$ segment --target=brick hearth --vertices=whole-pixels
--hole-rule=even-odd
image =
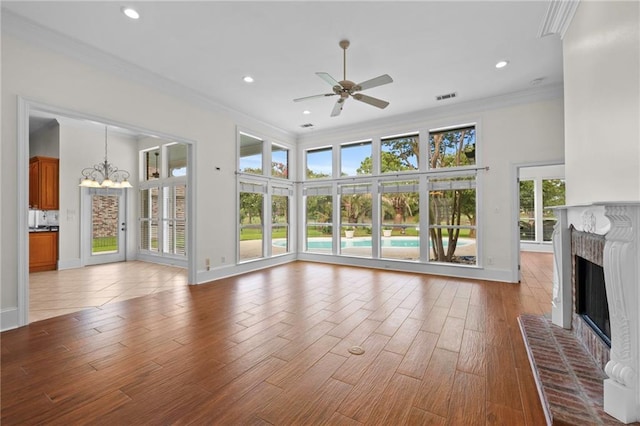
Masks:
[[[548,423],[555,425],[618,425],[623,424],[603,411],[603,381],[606,377],[604,372],[571,331],[555,326],[546,317],[535,315],[520,315],[519,320],[520,327],[526,345],[530,361]]]

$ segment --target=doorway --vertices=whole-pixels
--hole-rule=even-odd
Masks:
[[[186,222],[192,224],[185,229],[185,253],[190,253],[186,258],[186,283],[195,283],[197,271],[195,261],[197,257],[195,240],[196,228],[194,203],[196,167],[194,161],[196,154],[195,141],[95,116],[44,104],[18,97],[18,124],[17,128],[18,150],[17,170],[19,178],[17,182],[18,238],[17,258],[18,262],[17,285],[18,292],[17,327],[29,324],[30,287],[28,263],[29,259],[28,228],[28,179],[30,151],[29,142],[30,118],[35,117],[58,118],[81,124],[77,129],[85,129],[89,126],[97,125],[102,128],[106,125],[120,129],[137,138],[156,138],[183,143],[187,146],[187,161],[189,172],[186,177]],[[83,213],[80,203],[84,197],[75,195],[77,206],[61,206],[61,225],[78,244],[75,248],[64,244],[60,247],[72,252],[68,260],[58,259],[59,269],[80,268],[82,264],[82,258],[91,249],[82,250],[83,241],[80,237],[84,227],[77,224]],[[60,153],[61,158],[67,155],[74,158],[78,165],[74,165],[65,157],[61,170],[71,171],[66,182],[67,188],[65,194],[73,201],[73,193],[78,194],[78,179],[76,171],[86,166],[81,150],[87,148],[86,144],[80,143],[66,153]],[[135,234],[127,236],[126,226],[124,236],[119,238],[118,243],[122,240],[127,246],[125,250],[117,250],[125,254],[126,250],[135,255],[137,241]],[[136,204],[137,192],[129,192],[129,207]],[[112,265],[121,265],[129,262],[119,262]],[[65,136],[65,144],[70,140]],[[130,228],[135,232],[135,227]]]
[[[82,212],[83,216],[82,224],[83,230],[81,235],[82,243],[83,265],[92,265],[116,262],[126,261],[126,230],[127,230],[125,189],[82,188],[83,192]]]
[[[514,191],[515,221],[516,231],[514,236],[515,258],[518,276],[518,282],[521,282],[521,252],[530,252],[553,253],[551,239],[556,221],[553,206],[565,205],[564,168],[564,163],[548,162],[550,163],[536,163],[516,165],[514,169]]]

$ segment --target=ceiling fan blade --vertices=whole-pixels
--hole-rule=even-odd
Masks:
[[[341,97],[335,104],[330,116],[333,117],[340,115],[343,105],[345,98],[343,98]]]
[[[354,89],[355,91],[359,91],[368,89],[386,84],[393,82],[393,79],[389,75],[385,74],[358,84],[356,86]]]
[[[325,72],[316,72],[316,76],[317,75],[322,79],[328,83],[333,87],[336,86],[340,86],[340,83],[327,73]]]
[[[337,94],[333,93],[326,93],[328,94],[323,94],[315,95],[299,98],[297,98],[292,101],[297,102],[298,102],[310,99],[325,97],[331,96],[335,96]]]
[[[371,105],[379,108],[383,109],[389,105],[389,102],[376,98],[358,93],[357,93],[353,95],[353,98],[357,100]]]

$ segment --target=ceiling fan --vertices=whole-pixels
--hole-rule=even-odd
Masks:
[[[333,96],[337,95],[340,96],[335,105],[331,113],[331,117],[337,116],[341,113],[344,103],[350,96],[354,99],[382,109],[388,106],[389,102],[359,93],[361,91],[393,82],[392,78],[389,75],[385,74],[358,84],[346,79],[346,51],[350,44],[349,40],[341,40],[338,45],[343,49],[343,81],[338,81],[325,72],[316,72],[317,75],[332,86],[333,93],[329,93],[310,96],[294,99],[294,103],[310,99]]]

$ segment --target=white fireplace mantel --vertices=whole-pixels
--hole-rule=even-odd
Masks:
[[[573,310],[571,266],[571,225],[580,231],[604,235],[605,241],[603,264],[611,328],[611,343],[610,360],[604,368],[608,378],[604,380],[604,408],[606,412],[620,421],[628,423],[640,420],[640,317],[637,312],[640,307],[640,292],[638,288],[640,284],[640,202],[608,202],[582,206],[566,206],[556,208],[557,221],[553,236],[554,258],[554,275],[552,305],[552,320],[555,325],[570,329]]]

